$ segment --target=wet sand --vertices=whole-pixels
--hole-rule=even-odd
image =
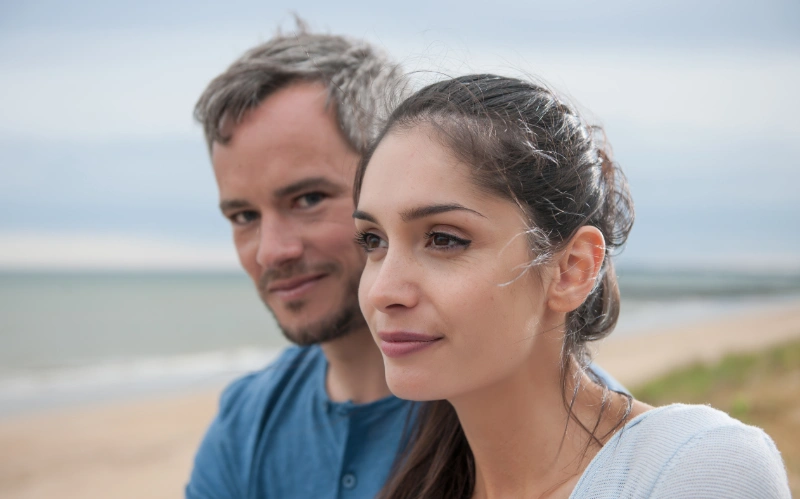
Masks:
[[[219,389],[202,392],[61,410],[0,419],[0,496],[7,499],[50,498],[181,498],[197,445],[216,410]],[[727,353],[762,349],[800,336],[800,301],[764,311],[657,331],[638,336],[611,337],[599,346],[598,363],[629,387],[677,367],[697,361],[713,361]]]

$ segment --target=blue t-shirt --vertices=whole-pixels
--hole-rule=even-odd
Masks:
[[[222,395],[219,412],[207,432],[195,458],[194,468],[186,491],[186,499],[244,499],[325,498],[360,499],[374,498],[384,484],[411,424],[414,403],[391,396],[368,404],[339,403],[330,401],[325,388],[327,360],[319,346],[288,348],[271,366],[233,382]],[[591,367],[613,389],[624,390],[618,382],[596,367]]]
[[[198,452],[186,494],[187,499],[216,498],[315,498],[373,498],[387,479],[410,419],[409,414],[414,404],[392,396],[367,404],[339,403],[330,401],[325,389],[327,361],[319,346],[289,348],[271,366],[236,381],[227,388],[221,398],[219,413],[208,430]]]

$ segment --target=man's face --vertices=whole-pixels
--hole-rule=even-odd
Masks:
[[[220,194],[220,208],[231,223],[235,243],[241,263],[256,285],[262,300],[273,313],[287,338],[298,344],[310,344],[331,340],[364,325],[357,301],[357,289],[364,262],[364,255],[354,242],[352,183],[359,156],[347,143],[338,127],[333,108],[326,109],[327,89],[318,83],[295,83],[272,94],[234,127],[231,141],[225,145],[214,142],[211,157]]]

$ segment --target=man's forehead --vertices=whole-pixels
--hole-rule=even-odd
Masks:
[[[211,157],[222,197],[279,197],[296,191],[299,184],[309,186],[310,182],[326,190],[351,191],[355,170],[359,156],[344,138],[334,114],[324,107],[327,97],[325,87],[317,83],[297,83],[278,91],[266,99],[237,125],[229,142],[212,144]]]
[[[319,82],[295,82],[274,92],[265,98],[255,107],[246,111],[240,116],[225,118],[225,135],[229,137],[228,144],[251,139],[249,135],[254,134],[264,141],[274,136],[276,142],[285,141],[293,132],[312,137],[316,132],[340,134],[336,114],[328,102],[327,89]]]
[[[213,168],[222,198],[233,197],[266,199],[285,197],[316,189],[323,190],[332,195],[351,193],[358,157],[349,157],[336,154],[322,154],[288,148],[252,154],[248,153],[239,154],[223,146],[212,157]]]
[[[249,191],[260,196],[282,197],[313,189],[322,189],[333,194],[352,190],[353,176],[352,172],[323,163],[302,165],[273,161],[252,165],[232,168],[215,166],[215,173],[221,192],[231,191],[243,193]]]
[[[233,128],[230,138],[226,143],[214,142],[211,149],[212,159],[222,156],[231,157],[240,161],[245,157],[254,158],[259,157],[264,158],[275,157],[290,159],[299,164],[305,162],[315,162],[314,157],[326,157],[334,168],[347,156],[348,160],[344,166],[349,166],[353,156],[357,158],[358,154],[345,138],[334,113],[323,109],[324,99],[316,103],[305,101],[305,105],[296,106],[270,105],[275,100],[280,100],[283,95],[277,94],[267,99]],[[304,99],[289,99],[289,104]]]

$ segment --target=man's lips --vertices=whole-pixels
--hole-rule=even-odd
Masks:
[[[267,288],[268,293],[277,295],[286,300],[296,299],[309,290],[320,280],[329,274],[321,273],[274,281]]]
[[[379,332],[377,336],[381,339],[379,346],[384,355],[391,358],[399,357],[420,351],[434,345],[444,338],[440,336],[436,336],[420,333],[401,331],[396,331],[390,332]]]

